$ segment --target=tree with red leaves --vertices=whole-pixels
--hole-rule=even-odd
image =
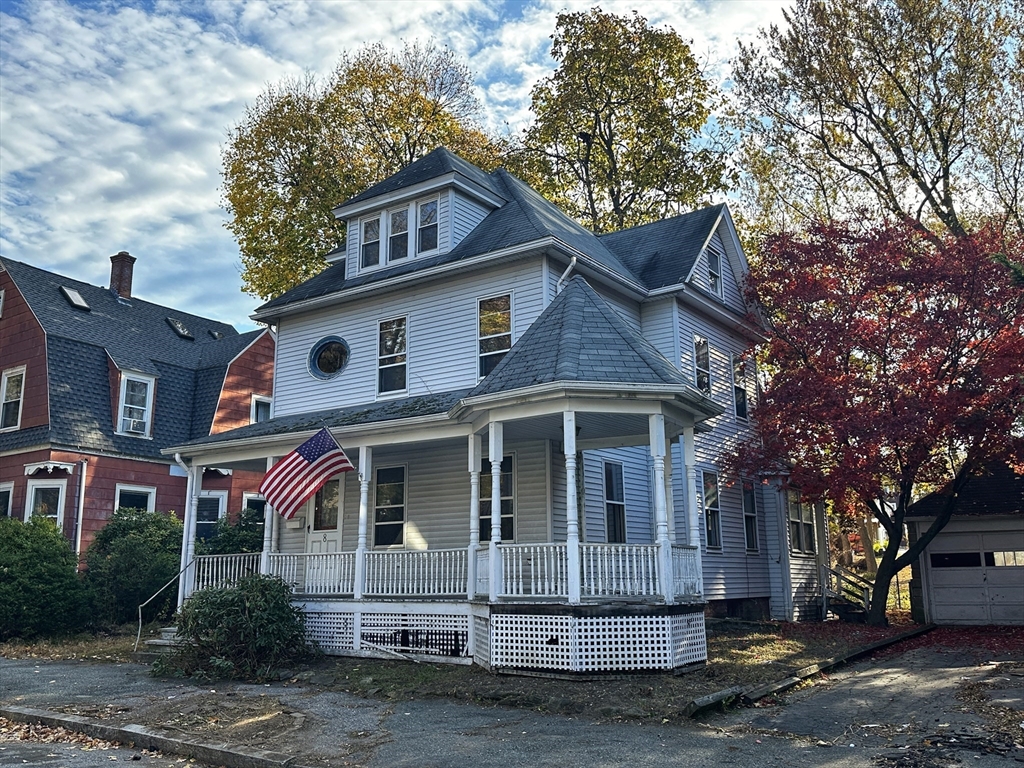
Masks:
[[[985,230],[972,237],[938,239],[907,225],[877,226],[830,222],[797,234],[779,234],[766,239],[748,285],[749,296],[762,310],[769,337],[766,352],[770,380],[753,417],[756,431],[729,462],[743,473],[785,470],[790,485],[809,497],[841,499],[850,492],[870,509],[890,537],[878,566],[868,623],[883,625],[890,582],[895,573],[913,562],[948,521],[963,484],[995,457],[1024,460],[1024,292],[998,257],[1020,263],[1022,247]],[[948,498],[942,514],[904,554],[898,555],[907,507],[927,488],[945,488]]]

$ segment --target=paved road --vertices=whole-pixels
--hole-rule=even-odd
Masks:
[[[431,700],[391,704],[297,686],[234,686],[230,695],[271,695],[306,718],[297,738],[274,748],[297,753],[298,763],[376,768],[472,766],[482,768],[508,768],[521,765],[596,768],[619,766],[658,768],[671,766],[761,768],[772,766],[831,768],[867,768],[897,764],[885,758],[906,757],[904,764],[946,768],[948,746],[921,746],[932,731],[965,735],[949,755],[978,768],[1020,767],[1024,749],[1002,755],[985,753],[985,743],[976,739],[967,750],[961,748],[969,733],[987,734],[982,723],[953,696],[966,677],[1019,707],[1024,678],[1001,674],[998,666],[978,667],[978,659],[969,653],[941,653],[933,649],[920,649],[882,662],[862,664],[832,678],[832,682],[793,694],[779,707],[741,710],[688,726],[593,723],[568,717]],[[0,703],[45,708],[68,704],[140,706],[157,698],[205,696],[210,692],[194,685],[150,679],[145,666],[0,660]],[[0,764],[20,765],[12,760],[53,760],[55,766],[91,768],[96,764],[65,762],[34,751],[30,757],[12,757],[9,749]]]

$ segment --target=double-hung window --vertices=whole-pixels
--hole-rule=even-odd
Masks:
[[[712,292],[718,296],[722,296],[722,257],[720,252],[714,247],[708,247],[707,252],[709,282],[709,286]]]
[[[406,317],[379,322],[378,377],[378,394],[405,392],[407,386],[406,327]]]
[[[20,427],[20,423],[24,393],[25,373],[26,369],[22,366],[4,371],[0,380],[0,396],[3,400],[0,404],[0,431],[11,431],[16,430]]]
[[[66,479],[29,479],[27,485],[25,519],[28,520],[34,516],[50,518],[58,527],[63,527],[67,483]]]
[[[514,542],[514,464],[512,455],[505,455],[501,463],[500,484],[500,516],[501,538],[503,542]],[[482,460],[481,471],[482,478],[479,508],[480,512],[480,539],[488,542],[491,538],[492,512],[491,484],[492,470],[490,462],[486,457]]]
[[[211,538],[217,532],[217,522],[226,515],[228,491],[201,491],[200,496],[197,500],[196,538],[204,540]]]
[[[115,487],[115,510],[125,508],[137,509],[151,513],[155,511],[155,505],[156,487],[126,485],[118,483]]]
[[[380,238],[381,222],[379,217],[371,219],[363,220],[361,224],[360,267],[364,268],[377,267],[380,263]]]
[[[408,238],[409,208],[402,208],[389,212],[389,233],[388,261],[402,260],[408,256]]]
[[[406,502],[405,483],[405,466],[376,468],[373,546],[377,547],[400,546],[404,545],[404,529]]]
[[[708,338],[700,336],[694,336],[695,381],[697,388],[706,395],[710,396],[711,392],[710,349]]]
[[[706,534],[706,544],[708,549],[721,549],[722,545],[721,528],[721,516],[719,486],[719,479],[717,473],[704,471],[702,475],[703,502],[705,514]]]
[[[748,416],[747,369],[746,362],[743,356],[734,354],[732,363],[733,375],[734,411],[737,419],[747,420]]]
[[[253,394],[251,397],[251,404],[250,423],[255,423],[267,421],[271,418],[271,398],[266,397]]]
[[[13,512],[12,508],[13,500],[13,482],[7,482],[5,483],[0,483],[0,518],[9,517],[13,517]]]
[[[479,356],[479,376],[483,378],[489,374],[511,348],[511,294],[480,300],[478,308]]]
[[[421,254],[436,250],[438,246],[438,201],[434,199],[417,203],[418,223],[417,253]]]
[[[742,480],[742,500],[744,519],[744,527],[745,547],[747,552],[755,552],[759,551],[757,524],[756,499],[755,487],[752,480]]]
[[[119,433],[141,437],[149,437],[151,429],[154,379],[134,374],[122,373],[121,378],[119,409]]]
[[[801,492],[796,489],[789,489],[787,493],[787,501],[790,530],[790,547],[792,551],[812,554],[816,552],[813,510],[813,506],[801,502]]]
[[[623,467],[622,463],[605,461],[604,468],[605,501],[606,521],[606,537],[608,543],[626,543],[626,528],[624,494]]]

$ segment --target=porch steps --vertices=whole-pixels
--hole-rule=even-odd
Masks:
[[[177,637],[177,628],[173,626],[160,628],[160,637],[146,640],[143,644],[145,648],[135,652],[131,655],[134,660],[141,663],[150,663],[161,656],[171,653],[180,643]]]

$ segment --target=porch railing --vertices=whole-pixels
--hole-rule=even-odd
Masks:
[[[355,581],[355,552],[333,552],[331,553],[296,553],[286,554],[274,553],[270,554],[270,574],[281,578],[298,592],[317,595],[353,594]]]
[[[657,596],[661,594],[658,575],[658,545],[598,544],[580,544],[580,551],[582,571],[581,592],[583,596],[607,597],[616,596]]]
[[[194,580],[194,591],[210,587],[219,587],[228,586],[235,583],[243,576],[258,573],[260,569],[260,553],[244,553],[242,554],[214,555],[201,555],[194,558],[195,575]]]
[[[565,544],[549,544],[527,545],[503,544],[498,546],[501,552],[502,580],[498,593],[503,596],[568,597],[568,558]]]
[[[701,594],[701,572],[698,562],[698,553],[696,547],[688,545],[672,545],[672,562],[674,593],[677,597],[693,597]]]
[[[468,577],[467,550],[463,548],[414,551],[380,552],[366,552],[366,577],[365,594],[379,596],[425,596],[466,594]]]

